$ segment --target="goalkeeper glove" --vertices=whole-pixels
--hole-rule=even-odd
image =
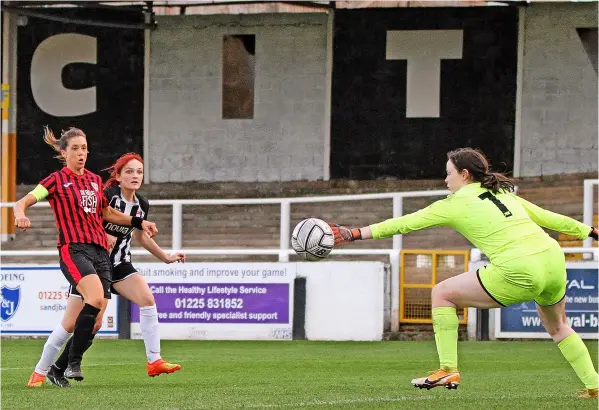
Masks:
[[[589,237],[593,238],[595,240],[599,240],[598,238],[599,236],[599,230],[597,228],[593,227],[592,228],[590,234],[589,232]]]
[[[333,223],[329,223],[329,225],[332,229],[334,236],[334,241],[336,245],[346,242],[352,242],[356,240],[362,239],[361,232],[359,228],[347,228],[343,226]]]

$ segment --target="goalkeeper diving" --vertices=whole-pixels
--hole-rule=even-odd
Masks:
[[[490,263],[477,271],[466,272],[438,283],[432,290],[432,318],[440,368],[427,376],[413,379],[412,386],[429,389],[435,387],[457,388],[461,382],[457,355],[458,319],[455,309],[470,307],[486,309],[497,308],[535,300],[541,322],[585,387],[580,398],[596,398],[598,394],[598,376],[586,346],[567,321],[565,312],[566,276],[565,255],[560,245],[541,228],[546,228],[583,239],[591,237],[597,240],[598,230],[568,217],[541,208],[513,194],[514,182],[500,173],[490,172],[488,161],[480,151],[468,147],[449,152],[446,166],[447,176],[445,181],[451,194],[416,212],[361,228],[349,228],[331,223],[337,245],[358,240],[379,239],[436,226],[451,227],[464,236],[490,259]]]

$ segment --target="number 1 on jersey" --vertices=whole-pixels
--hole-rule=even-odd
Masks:
[[[488,199],[496,205],[499,210],[503,213],[506,218],[512,216],[512,214],[509,210],[502,202],[489,192],[486,192],[479,195],[479,198],[482,200]]]

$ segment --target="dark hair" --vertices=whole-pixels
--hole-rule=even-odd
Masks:
[[[118,185],[118,181],[116,179],[117,175],[121,174],[122,170],[126,164],[132,160],[136,160],[140,161],[143,166],[143,160],[139,154],[135,153],[128,153],[121,156],[114,164],[107,168],[102,171],[110,171],[110,176],[104,185],[104,190],[114,185]]]
[[[480,182],[481,186],[492,191],[495,194],[501,191],[510,192],[514,191],[514,181],[500,173],[490,172],[489,162],[483,153],[479,149],[465,148],[461,148],[449,152],[447,155],[448,161],[449,159],[460,173],[464,169],[468,170],[474,182]]]
[[[69,144],[70,139],[76,137],[82,137],[87,138],[84,132],[80,129],[72,127],[68,129],[61,132],[61,137],[57,140],[52,130],[47,126],[45,126],[43,138],[45,142],[53,148],[59,155],[54,157],[58,159],[64,164],[66,163],[65,159],[60,155],[61,150],[66,150]]]

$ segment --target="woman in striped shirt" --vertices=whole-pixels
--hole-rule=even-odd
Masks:
[[[69,363],[65,373],[67,377],[79,380],[84,379],[80,367],[83,354],[92,334],[97,317],[105,303],[105,299],[110,299],[111,268],[106,235],[102,224],[103,220],[116,224],[132,226],[144,231],[152,237],[157,233],[156,225],[139,217],[126,215],[109,206],[107,199],[102,190],[102,181],[99,176],[85,169],[88,152],[87,137],[81,129],[73,128],[63,131],[60,138],[56,139],[52,131],[46,126],[44,136],[44,141],[60,154],[56,156],[65,166],[42,180],[38,186],[14,205],[15,225],[24,230],[31,228],[31,222],[25,214],[25,210],[37,202],[47,198],[53,211],[58,231],[58,245],[61,269],[66,279],[83,296],[84,304],[75,322],[72,344],[69,351]],[[46,375],[34,372],[28,383],[28,387],[41,387]]]
[[[110,252],[110,259],[113,266],[111,291],[138,305],[140,312],[140,327],[146,350],[148,375],[152,377],[162,374],[172,373],[181,369],[180,365],[167,362],[160,355],[160,341],[158,315],[153,295],[147,283],[132,264],[130,250],[132,237],[152,254],[165,263],[185,262],[186,257],[184,253],[166,254],[155,241],[143,232],[130,227],[105,221],[104,228],[107,235]],[[142,158],[137,153],[129,153],[122,156],[109,168],[110,177],[104,186],[104,193],[110,206],[128,215],[147,219],[149,208],[148,200],[136,192],[140,187],[143,180],[144,167]],[[60,356],[52,366],[50,365],[64,342],[56,349],[52,345],[45,344],[41,358],[36,367],[36,371],[47,372],[47,380],[59,387],[71,387],[64,373],[68,363],[68,353],[72,338],[71,338]],[[72,331],[77,316],[83,305],[78,290],[71,286],[70,295],[61,325],[53,333],[60,334]],[[97,318],[95,327],[87,347],[91,346],[94,336],[102,325],[103,308]]]

